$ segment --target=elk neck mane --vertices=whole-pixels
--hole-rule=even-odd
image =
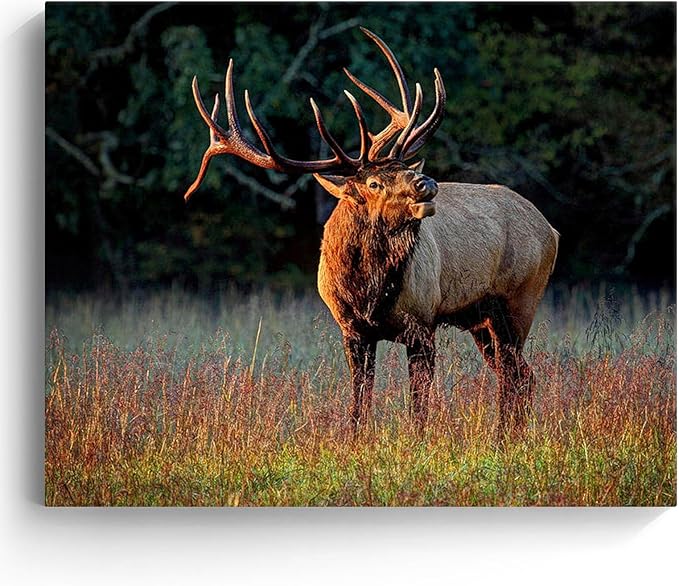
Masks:
[[[328,300],[342,325],[353,330],[358,334],[369,335],[384,327],[402,290],[404,277],[419,238],[420,221],[410,220],[391,227],[382,217],[371,219],[364,209],[349,201],[341,201],[326,224],[321,249],[322,262],[319,277],[329,286],[324,289],[332,292],[333,298]]]

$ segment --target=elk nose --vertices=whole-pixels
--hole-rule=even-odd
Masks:
[[[438,186],[435,180],[427,177],[423,177],[415,181],[414,188],[417,193],[420,197],[428,197],[430,198],[435,196],[438,190]]]

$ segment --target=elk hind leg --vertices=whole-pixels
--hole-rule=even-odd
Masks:
[[[486,363],[495,371],[498,381],[498,399],[501,431],[523,427],[531,405],[534,382],[533,374],[522,353],[524,338],[505,314],[496,313],[486,318],[479,324],[470,329],[475,342]]]
[[[499,375],[501,379],[499,400],[500,414],[500,425],[503,430],[518,429],[525,427],[527,416],[531,409],[535,380],[531,369],[522,354],[521,349],[512,344],[502,345],[499,352]]]

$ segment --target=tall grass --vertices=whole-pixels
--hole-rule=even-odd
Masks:
[[[380,344],[374,419],[354,441],[347,418],[350,393],[338,329],[315,294],[279,298],[267,292],[246,296],[228,292],[208,300],[178,291],[133,296],[122,302],[90,295],[50,297],[47,310],[45,502],[52,505],[670,505],[676,502],[676,332],[673,300],[667,291],[643,295],[630,290],[613,295],[606,290],[553,288],[543,302],[526,349],[538,381],[533,414],[525,435],[512,441],[497,441],[496,382],[492,371],[484,366],[467,334],[448,329],[439,332],[436,386],[430,400],[430,420],[423,435],[412,427],[407,415],[408,388],[404,349],[396,345]]]

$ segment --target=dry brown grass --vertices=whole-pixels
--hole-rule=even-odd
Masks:
[[[246,320],[250,337],[249,351],[235,343],[229,330],[221,330],[197,344],[155,332],[136,344],[112,340],[100,333],[84,338],[77,353],[55,322],[48,336],[45,481],[47,505],[671,505],[676,503],[676,371],[673,311],[655,312],[627,331],[617,325],[604,340],[551,330],[546,320],[537,325],[528,349],[538,382],[532,419],[524,438],[498,442],[496,431],[495,377],[472,353],[462,334],[443,332],[440,338],[437,384],[430,402],[430,418],[425,434],[417,433],[406,416],[407,388],[403,356],[395,345],[382,348],[374,422],[354,441],[346,415],[349,398],[347,375],[335,330],[312,312],[319,307],[304,299],[296,306],[270,304],[268,316]],[[295,306],[290,339],[266,326],[276,314]],[[612,324],[601,312],[589,321],[599,332]],[[313,346],[297,349],[296,327]],[[233,302],[225,312],[244,315],[251,299],[235,311]],[[145,314],[126,309],[138,321]],[[262,334],[253,339],[261,322]]]

